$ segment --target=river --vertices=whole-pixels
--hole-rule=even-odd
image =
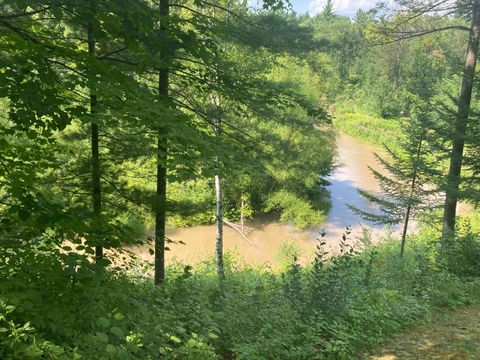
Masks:
[[[346,227],[351,225],[352,229],[351,239],[356,239],[362,232],[362,226],[371,227],[374,240],[380,236],[380,227],[367,223],[349,209],[347,203],[362,209],[371,209],[371,204],[358,194],[358,188],[376,193],[379,189],[377,181],[371,173],[368,167],[378,168],[374,153],[379,151],[378,148],[344,134],[337,134],[337,153],[336,162],[337,166],[332,175],[325,179],[332,183],[328,188],[331,193],[332,206],[326,224],[319,224],[318,228],[302,232],[294,230],[291,226],[280,223],[272,216],[263,217],[246,223],[248,241],[236,231],[228,226],[224,226],[224,249],[228,252],[236,253],[241,258],[251,264],[274,267],[278,265],[278,256],[279,250],[285,242],[294,242],[301,252],[300,263],[308,263],[314,256],[316,245],[315,239],[323,228],[326,232],[326,247],[329,252],[337,251],[340,238]],[[206,225],[187,228],[167,228],[167,237],[175,241],[182,241],[186,244],[173,243],[168,245],[169,249],[166,253],[166,262],[171,263],[176,260],[185,263],[193,264],[214,255],[214,248],[216,233],[216,225]],[[136,253],[146,260],[153,259],[149,252],[150,245],[135,249]]]

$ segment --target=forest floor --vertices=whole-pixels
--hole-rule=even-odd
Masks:
[[[480,304],[477,304],[469,306],[465,306],[457,309],[440,313],[434,315],[432,321],[427,324],[413,328],[406,332],[398,335],[385,343],[370,359],[375,360],[427,359],[446,360],[480,360]]]

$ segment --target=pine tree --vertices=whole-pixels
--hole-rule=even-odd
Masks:
[[[469,0],[454,2],[439,0],[427,1],[413,0],[397,1],[404,9],[410,11],[404,16],[400,16],[393,22],[382,28],[382,33],[387,34],[395,38],[386,42],[389,43],[413,38],[437,32],[455,30],[465,31],[469,33],[463,69],[462,83],[458,97],[456,113],[452,117],[453,130],[450,136],[449,165],[445,182],[445,196],[442,226],[442,240],[446,238],[455,231],[455,226],[458,201],[461,197],[462,169],[464,167],[465,147],[469,145],[466,141],[468,137],[468,126],[471,116],[471,106],[472,94],[475,82],[475,72],[480,41],[480,0]],[[410,20],[432,14],[442,17],[453,13],[460,22],[445,26],[433,26],[433,28],[413,28]],[[463,18],[469,19],[470,23],[467,27],[461,20]]]
[[[400,253],[403,257],[408,229],[410,221],[423,211],[432,209],[439,204],[434,195],[436,190],[429,187],[428,179],[422,175],[426,166],[426,157],[429,153],[426,139],[427,131],[421,118],[427,114],[422,114],[416,118],[412,118],[406,125],[406,135],[401,143],[399,150],[393,150],[385,145],[387,156],[381,156],[375,153],[377,160],[384,170],[378,171],[370,167],[370,170],[379,183],[381,194],[376,194],[359,189],[360,194],[371,203],[377,206],[380,213],[373,213],[349,205],[352,210],[366,220],[375,223],[393,225],[403,223]]]
[[[325,18],[330,19],[334,17],[335,17],[336,14],[335,14],[333,2],[332,0],[327,0],[326,4],[325,4],[320,15]]]
[[[403,223],[401,242],[401,255],[403,256],[409,224],[420,212],[434,209],[439,206],[439,188],[433,179],[438,170],[432,155],[436,148],[435,140],[438,136],[436,130],[437,108],[434,104],[435,97],[439,92],[443,74],[440,62],[430,55],[436,50],[434,43],[421,39],[410,48],[409,63],[405,64],[405,69],[408,79],[403,88],[404,95],[409,104],[409,118],[402,120],[402,131],[398,148],[385,147],[387,156],[376,156],[384,171],[370,170],[378,181],[381,191],[380,195],[374,194],[364,191],[359,191],[366,199],[379,207],[380,213],[373,214],[351,206],[354,211],[365,219],[380,224],[396,224]]]

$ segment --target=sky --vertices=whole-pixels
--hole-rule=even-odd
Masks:
[[[379,0],[333,0],[334,9],[337,14],[352,17],[356,14],[359,9],[368,10],[374,7]],[[307,12],[311,15],[314,15],[322,11],[327,1],[328,0],[291,0],[294,10],[298,13],[303,13]]]
[[[346,16],[353,17],[359,9],[368,10],[374,7],[379,0],[333,0],[334,8],[337,14]],[[328,0],[290,0],[295,11],[300,14],[308,13],[311,15],[315,15],[322,11],[327,1]],[[255,5],[260,0],[250,0],[249,2],[251,6],[255,7]]]

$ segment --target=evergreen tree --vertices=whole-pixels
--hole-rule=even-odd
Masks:
[[[331,19],[335,17],[336,15],[334,11],[333,0],[327,0],[327,1],[323,8],[321,14],[320,12],[320,16],[325,18],[327,19]]]
[[[403,257],[410,220],[415,218],[420,212],[433,210],[439,206],[438,195],[439,190],[431,175],[437,170],[432,162],[432,154],[436,148],[432,141],[437,135],[433,124],[436,117],[436,110],[433,104],[433,100],[439,91],[439,85],[442,79],[441,63],[430,55],[435,51],[435,46],[428,42],[420,41],[411,48],[409,81],[405,85],[405,94],[408,99],[410,116],[408,120],[402,120],[402,132],[398,150],[385,146],[387,154],[383,157],[376,155],[379,162],[382,167],[381,171],[370,169],[379,183],[381,190],[381,195],[374,194],[364,191],[360,191],[361,195],[377,206],[381,213],[371,213],[354,207],[350,208],[367,220],[381,224],[396,224],[403,223],[401,242],[401,256]]]
[[[430,34],[437,32],[454,30],[467,31],[469,35],[465,52],[460,93],[458,97],[456,114],[454,115],[453,130],[450,135],[449,166],[444,184],[445,197],[442,226],[442,239],[446,239],[449,235],[455,231],[455,225],[458,201],[461,195],[460,186],[462,182],[462,170],[467,136],[472,96],[475,80],[475,74],[480,38],[480,2],[476,0],[470,0],[454,2],[438,0],[426,2],[415,0],[397,2],[408,11],[406,15],[399,16],[382,28],[382,33],[394,36],[389,42],[396,42]],[[442,17],[443,13],[455,15],[453,24],[442,26],[435,25],[427,29],[422,24],[418,28],[413,20],[417,19],[422,16],[430,16],[435,13]],[[470,24],[465,24],[464,19],[470,20]]]
[[[405,126],[405,134],[399,150],[392,150],[386,146],[387,157],[383,157],[376,154],[377,159],[383,170],[378,171],[370,167],[372,173],[379,183],[381,191],[379,195],[359,189],[360,194],[373,204],[377,206],[380,213],[373,213],[351,206],[350,208],[366,220],[376,223],[393,225],[403,223],[400,253],[403,257],[408,228],[410,220],[414,218],[423,211],[432,210],[439,204],[435,196],[436,189],[429,189],[430,185],[427,177],[421,176],[425,173],[426,161],[429,151],[426,140],[427,132],[422,117],[429,116],[428,111],[413,116]]]

